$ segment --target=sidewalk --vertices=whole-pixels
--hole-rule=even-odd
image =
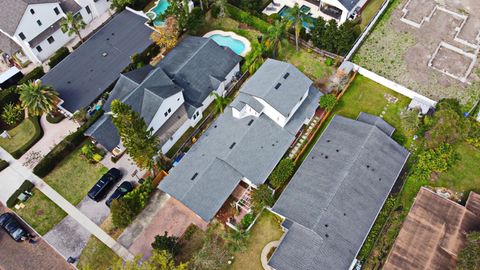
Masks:
[[[118,255],[127,261],[133,260],[134,256],[124,247],[117,242],[92,221],[81,212],[75,206],[71,204],[40,178],[34,174],[28,169],[20,164],[20,162],[14,159],[10,154],[0,147],[0,158],[9,162],[11,169],[15,170],[16,174],[20,176],[18,179],[8,179],[11,181],[23,181],[23,179],[27,179],[34,183],[37,188],[70,216],[101,241],[110,248]]]

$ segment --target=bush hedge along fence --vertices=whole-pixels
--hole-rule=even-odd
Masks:
[[[67,47],[62,47],[56,51],[50,58],[49,63],[50,68],[52,68],[62,61],[62,60],[70,54],[70,52]]]
[[[26,191],[30,192],[33,189],[34,185],[33,183],[28,180],[25,180],[22,184],[10,197],[7,201],[7,207],[12,208],[17,204],[18,200],[18,196]]]
[[[40,124],[40,117],[36,116],[33,116],[26,119],[23,121],[31,121],[34,126],[34,136],[21,147],[10,154],[15,158],[18,159],[24,154],[34,145],[43,137],[43,130]]]
[[[80,146],[85,139],[84,133],[99,117],[103,115],[103,110],[99,110],[94,113],[88,120],[88,121],[81,126],[74,132],[65,137],[62,141],[51,150],[39,163],[34,167],[33,172],[40,177],[44,177],[52,171],[56,166],[59,163],[65,158],[79,146]]]
[[[268,29],[271,25],[265,21],[242,10],[230,4],[227,4],[227,10],[230,16],[234,19],[242,23],[244,23],[255,28],[264,34],[268,32]]]
[[[41,78],[45,73],[42,66],[41,66],[34,68],[31,72],[25,75],[18,83],[19,84],[23,84],[27,82],[36,80]]]

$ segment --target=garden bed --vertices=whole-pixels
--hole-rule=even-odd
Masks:
[[[43,131],[39,122],[39,117],[29,117],[31,118],[24,119],[19,125],[12,129],[8,131],[11,138],[0,138],[0,146],[10,153],[14,158],[18,159],[25,153],[43,137]]]

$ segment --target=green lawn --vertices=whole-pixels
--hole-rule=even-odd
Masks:
[[[25,208],[14,211],[20,216],[30,225],[41,235],[45,234],[63,219],[67,214],[59,207],[42,193],[39,189],[34,188],[33,191],[34,195],[28,201],[24,202]]]
[[[385,0],[371,0],[367,2],[367,3],[363,8],[361,15],[361,24],[360,24],[362,31],[366,28],[368,24],[380,9],[384,1]]]
[[[319,79],[326,78],[334,73],[334,67],[325,65],[325,58],[313,52],[310,52],[304,49],[301,49],[297,52],[294,45],[286,40],[283,40],[279,49],[279,54],[277,58],[280,60],[288,62],[292,64],[309,77],[314,80]]]
[[[262,250],[268,242],[279,240],[284,233],[280,227],[281,219],[270,211],[264,210],[263,212],[254,225],[250,232],[250,239],[246,251],[235,254],[235,259],[230,269],[239,270],[249,269],[250,270],[263,270],[260,256]]]
[[[23,146],[36,136],[35,127],[34,121],[37,121],[36,118],[28,118],[23,121],[16,127],[8,131],[8,132],[11,137],[12,138],[8,139],[0,138],[0,146],[10,153],[14,152]]]
[[[90,189],[96,182],[108,169],[99,163],[97,164],[92,164],[80,156],[80,146],[58,165],[52,172],[47,175],[44,179],[48,184],[72,204],[77,205],[87,194]]]
[[[208,32],[215,30],[231,31],[243,36],[253,43],[258,43],[257,37],[262,35],[261,32],[251,27],[241,27],[239,22],[231,18],[226,17],[224,18],[214,18],[208,15],[207,18],[203,24],[194,34],[200,36],[202,36]]]

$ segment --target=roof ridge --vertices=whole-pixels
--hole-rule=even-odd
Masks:
[[[171,74],[174,75],[183,69],[186,65],[189,62],[198,54],[201,49],[203,49],[210,40],[209,37],[188,59],[176,70],[175,74]],[[203,39],[202,37],[201,39]]]

